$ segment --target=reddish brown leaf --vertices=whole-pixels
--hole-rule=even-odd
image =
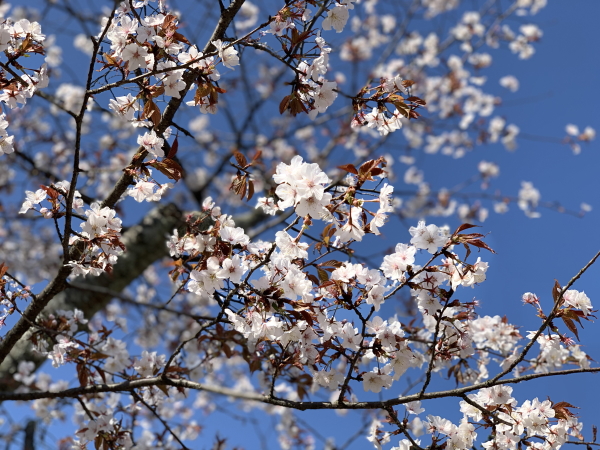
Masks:
[[[97,372],[98,372],[102,379],[104,383],[105,385],[107,381],[106,378],[106,374],[104,370],[100,368],[96,367]]]
[[[295,28],[294,27],[291,31],[291,45],[294,46],[298,43],[299,31]]]
[[[353,164],[345,164],[347,165],[338,166],[338,168],[346,171],[353,174],[358,175],[358,172],[356,168]]]
[[[196,96],[200,98],[209,96],[212,91],[213,91],[213,87],[210,83],[204,82],[203,83],[199,83],[197,88],[196,95]]]
[[[162,23],[162,29],[167,28],[175,25],[173,23],[176,18],[175,16],[171,14],[167,14],[164,19]]]
[[[373,181],[373,179],[371,175],[371,170],[372,166],[363,164],[364,165],[359,168],[359,179],[361,183],[368,180],[369,181]]]
[[[561,318],[567,327],[576,337],[578,341],[580,340],[578,335],[578,331],[576,326],[572,320],[564,316]]]
[[[569,309],[565,310],[562,310],[566,313],[564,313],[564,317],[566,317],[572,320],[577,322],[583,328],[582,324],[580,319],[581,317],[586,318],[581,311],[571,310],[573,309]]]
[[[307,323],[312,327],[314,324],[313,319],[309,312],[305,310],[300,310],[299,312]]]
[[[167,156],[165,157],[172,160],[175,156],[177,152],[178,148],[178,139],[176,136],[175,138]]]
[[[88,384],[88,380],[89,380],[87,367],[82,363],[80,363],[76,365],[76,369],[79,383],[81,387],[86,387]]]
[[[30,33],[27,33],[27,34],[25,38],[20,47],[20,50],[25,53],[26,52],[29,50],[29,45],[31,44],[31,40],[32,38]]]
[[[244,155],[238,151],[236,150],[234,150],[234,156],[237,162],[240,167],[245,169],[248,165],[247,161]]]
[[[252,373],[256,371],[261,369],[261,361],[259,358],[256,358],[252,359],[249,365],[249,368],[251,372]]]
[[[560,295],[562,289],[558,281],[558,280],[555,279],[555,283],[552,290],[552,296],[555,304],[556,303],[557,303],[559,299]]]
[[[247,186],[245,180],[245,176],[242,178],[244,178],[242,182],[239,183],[238,188],[237,190],[236,188],[236,193],[241,196],[239,197],[242,199],[245,197],[247,189]]]
[[[297,393],[298,397],[300,400],[301,401],[305,398],[308,393],[308,392],[305,386],[300,384],[298,384],[296,388]]]
[[[462,231],[469,228],[478,227],[477,225],[467,224],[469,223],[465,223],[461,225],[460,225],[453,234],[453,236],[455,236]]]
[[[176,32],[173,34],[173,38],[177,41],[182,42],[188,45],[192,45],[188,39],[184,36],[178,32]]]
[[[465,243],[463,243],[463,247],[464,246],[466,251],[465,260],[468,258],[471,253],[470,247]]]
[[[289,95],[287,96],[285,96],[281,101],[279,106],[279,110],[280,114],[282,114],[289,108],[290,98],[291,96]]]
[[[319,286],[317,282],[316,284],[317,284],[319,289],[325,288],[329,286],[333,286],[336,285],[335,281],[331,280],[330,280],[320,285]],[[307,277],[309,277],[308,274]]]
[[[228,357],[226,358],[230,358],[233,356],[233,352],[229,346],[227,344],[223,343],[222,345],[222,349],[225,354]]]
[[[408,97],[406,100],[421,106],[423,106],[427,103],[425,101],[420,98],[415,96],[410,96],[412,97]]]
[[[183,168],[174,160],[170,159],[165,159],[160,162],[154,162],[149,165],[158,170],[170,179],[177,181],[181,180]]]
[[[404,114],[408,114],[407,113],[410,109],[410,107],[403,102],[401,101],[394,101],[393,104],[398,110]]]
[[[552,405],[552,409],[555,411],[555,418],[559,419],[568,420],[569,416],[570,418],[576,415],[566,408],[578,408],[566,402],[559,402]]]
[[[164,85],[161,85],[152,90],[152,98],[155,98],[159,96],[163,95],[165,90]]]
[[[306,274],[307,277],[313,284],[318,286],[320,283],[320,282],[317,277],[313,274]]]
[[[178,181],[182,178],[183,169],[180,164],[176,161],[172,159],[168,159],[163,161],[163,162],[169,171],[171,175],[169,178],[174,179],[172,180]]]
[[[145,120],[146,119],[150,118],[153,112],[153,110],[155,106],[152,100],[148,100],[145,104],[142,116]]]
[[[1,263],[0,264],[0,278],[2,278],[4,276],[8,269],[8,266],[3,262]]]
[[[165,395],[165,396],[169,397],[168,388],[167,386],[163,385],[157,385],[156,387],[160,389]]]
[[[218,92],[211,84],[211,90],[208,97],[209,99],[209,105],[214,105],[218,103]]]
[[[57,190],[51,187],[40,185],[40,188],[46,192],[50,199],[51,200],[56,200],[60,194]]]
[[[289,108],[291,115],[295,117],[299,113],[303,112],[308,114],[308,110],[307,109],[303,102],[296,96],[292,96],[292,98],[290,102],[290,106]]]
[[[552,407],[553,409],[558,408],[572,408],[579,409],[579,408],[567,402],[561,401],[563,402],[558,402],[552,405]]]
[[[409,118],[410,118],[410,110],[406,109],[404,109],[398,108],[398,110],[404,117]]]
[[[248,183],[248,187],[247,200],[250,201],[254,195],[255,192],[254,183],[252,180],[249,180]]]
[[[254,155],[252,158],[252,160],[251,164],[257,161],[262,155],[262,151],[260,150],[258,150]]]
[[[161,119],[160,109],[154,103],[150,98],[146,103],[144,107],[143,114],[143,118],[151,120],[155,126],[158,125]]]
[[[109,54],[107,53],[103,53],[103,56],[107,62],[106,65],[111,66],[118,66],[118,62]]]
[[[475,246],[479,248],[483,248],[493,253],[496,253],[493,249],[489,247],[486,243],[478,239],[474,240],[470,240],[466,242],[469,244]]]
[[[320,268],[317,268],[317,271],[320,282],[323,283],[327,282],[329,280],[329,276],[328,272]]]
[[[331,260],[318,264],[319,267],[333,267],[338,268],[342,266],[343,264],[342,262],[335,260]]]
[[[404,98],[401,96],[397,94],[391,94],[393,95],[389,95],[386,100],[391,103],[395,104],[396,103],[402,103],[406,108],[406,106],[404,103]]]
[[[333,227],[333,224],[331,223],[327,225],[326,225],[323,230],[321,234],[323,237],[328,235],[329,230]]]

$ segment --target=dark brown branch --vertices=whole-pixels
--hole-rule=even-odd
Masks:
[[[231,397],[242,400],[255,401],[263,403],[301,410],[333,410],[337,409],[360,410],[385,409],[394,406],[420,400],[454,397],[462,398],[465,394],[484,388],[499,385],[515,384],[539,378],[587,373],[600,373],[600,368],[591,368],[589,369],[575,369],[546,373],[531,374],[497,381],[491,385],[489,381],[455,389],[422,394],[415,394],[378,401],[348,402],[343,403],[323,401],[296,401],[278,398],[272,398],[267,395],[247,392],[242,392],[226,387],[204,384],[186,380],[160,377],[154,377],[106,385],[94,385],[69,389],[57,392],[42,392],[38,391],[26,392],[0,392],[0,401],[25,401],[41,399],[66,398],[73,398],[84,395],[93,395],[109,392],[129,392],[133,390],[154,386],[171,386],[207,392]]]

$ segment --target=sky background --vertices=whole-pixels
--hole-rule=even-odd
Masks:
[[[535,292],[546,312],[552,305],[551,291],[555,278],[564,286],[600,249],[600,236],[598,232],[600,209],[598,168],[600,164],[597,140],[583,146],[581,154],[575,156],[568,146],[545,142],[545,138],[565,136],[564,126],[568,123],[599,129],[600,110],[599,67],[595,54],[600,43],[600,35],[596,20],[600,11],[600,3],[595,1],[552,2],[534,18],[544,33],[533,58],[523,61],[506,52],[495,52],[492,72],[496,70],[499,77],[510,73],[520,80],[520,89],[507,97],[506,105],[496,109],[520,127],[522,135],[529,135],[532,139],[518,138],[518,149],[513,153],[491,145],[455,162],[458,171],[465,163],[475,165],[482,158],[500,164],[502,193],[516,195],[521,181],[530,181],[541,191],[542,201],[557,201],[567,208],[577,211],[581,202],[589,203],[594,209],[582,219],[541,208],[542,218],[530,220],[512,204],[509,213],[502,215],[491,213],[480,229],[490,233],[486,241],[498,254],[492,256],[482,255],[490,264],[488,279],[472,293],[481,301],[483,314],[507,315],[511,323],[521,326],[522,333],[534,329],[538,323],[534,308],[522,304],[521,297],[524,292]],[[581,409],[577,411],[585,424],[585,437],[590,437],[591,425],[600,423],[597,405],[600,400],[597,375],[588,374],[574,377],[546,379],[515,387],[515,391],[530,397],[550,395],[553,401],[567,401]],[[580,333],[584,351],[597,361],[600,357],[600,331],[597,324],[587,323]],[[595,265],[572,287],[587,293],[597,309],[600,266]],[[436,166],[441,175],[446,168]],[[567,332],[561,324],[561,332]]]
[[[494,161],[500,165],[501,177],[491,181],[490,193],[499,188],[504,195],[517,196],[522,181],[530,181],[541,191],[542,201],[558,202],[568,209],[578,211],[583,201],[594,208],[583,219],[542,207],[540,219],[529,219],[512,203],[508,213],[499,215],[492,212],[478,231],[488,234],[486,241],[498,254],[480,254],[490,265],[486,282],[474,289],[460,289],[458,297],[463,300],[478,299],[481,303],[480,315],[507,315],[510,322],[521,327],[522,335],[539,325],[534,308],[521,304],[521,294],[530,291],[538,295],[545,310],[549,311],[552,303],[551,292],[555,278],[564,286],[600,249],[600,200],[598,194],[600,189],[598,140],[582,145],[582,154],[574,155],[569,146],[559,143],[565,135],[565,124],[572,123],[580,127],[590,126],[600,131],[600,65],[596,57],[600,43],[600,29],[597,24],[600,13],[600,2],[593,0],[569,2],[553,1],[530,20],[540,26],[544,34],[532,59],[522,61],[508,51],[493,51],[494,63],[486,72],[489,87],[504,75],[514,75],[519,79],[520,89],[512,94],[497,86],[505,101],[495,112],[506,117],[521,129],[516,152],[508,152],[500,144],[478,147],[464,158],[455,160],[438,155],[416,156],[432,188],[450,185],[447,174],[457,174],[459,180],[465,179],[476,172],[480,160]],[[591,424],[600,425],[598,379],[596,375],[578,375],[573,377],[537,380],[514,388],[520,403],[527,398],[550,396],[553,401],[566,401],[580,408],[578,412],[585,425],[584,436],[591,437]],[[353,435],[359,421],[349,416],[341,418],[333,412],[299,413],[300,418],[325,435],[333,433],[339,445]],[[253,421],[268,423],[274,419],[264,416],[247,417],[248,426],[236,428],[236,437],[229,441],[250,449],[265,443],[269,449],[277,448],[272,431],[262,437],[254,431]],[[599,288],[600,266],[593,266],[572,288],[587,292],[595,308],[600,304]],[[596,360],[600,360],[600,330],[597,324],[586,322],[580,336],[584,351]],[[426,406],[427,413],[458,419],[458,400],[441,400]],[[382,231],[388,236],[405,233],[401,243],[410,240],[405,226],[417,225],[415,220],[404,223],[393,222]],[[220,429],[222,435],[231,435],[231,423],[212,419],[207,422],[206,436],[211,436],[210,429]],[[369,448],[369,444],[361,436],[349,449]],[[437,224],[449,223],[454,229],[458,223],[453,219],[432,219]],[[199,439],[193,448],[210,448],[210,443]],[[64,52],[65,61],[82,54]],[[228,401],[222,398],[217,407],[227,409]],[[437,386],[452,387],[447,383],[435,382]],[[390,245],[390,241],[381,242],[381,249]],[[560,331],[567,331],[561,323]]]

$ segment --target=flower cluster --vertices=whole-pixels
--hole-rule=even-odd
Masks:
[[[80,255],[76,260],[71,260],[68,264],[72,269],[72,276],[89,275],[97,276],[105,272],[110,272],[118,257],[124,250],[124,245],[120,240],[121,220],[117,218],[115,210],[107,207],[101,208],[98,203],[94,203],[84,212],[88,219],[81,224],[81,233],[73,236],[69,239],[69,244],[78,248]]]
[[[30,210],[34,210],[40,213],[45,219],[58,218],[64,216],[64,202],[70,190],[70,183],[65,180],[56,183],[50,186],[43,186],[35,192],[30,191],[26,191],[26,199],[22,204],[19,214],[24,214]],[[83,214],[84,210],[83,208],[84,204],[79,191],[75,189],[72,208],[77,214]],[[38,209],[37,205],[47,200],[50,204],[50,208],[46,207],[41,207]]]
[[[567,135],[565,138],[565,142],[566,142],[570,145],[572,149],[574,154],[579,154],[581,151],[581,147],[580,142],[589,142],[595,139],[596,133],[595,129],[587,125],[584,130],[580,131],[579,126],[572,124],[568,124],[565,128]]]
[[[281,377],[291,376],[300,367],[309,372],[316,384],[334,391],[347,382],[344,366],[333,368],[330,360],[340,353],[360,355],[364,367],[359,378],[365,391],[376,392],[390,388],[410,368],[421,367],[427,357],[411,346],[411,342],[431,339],[436,328],[447,337],[436,351],[435,364],[436,370],[460,358],[467,358],[475,352],[471,342],[482,342],[477,326],[470,326],[474,305],[456,302],[450,307],[448,293],[443,287],[471,286],[484,280],[487,264],[478,259],[473,266],[460,261],[457,255],[447,252],[455,258],[439,265],[422,267],[415,264],[418,249],[426,250],[436,258],[450,246],[450,237],[445,229],[422,222],[410,229],[411,245],[398,243],[395,253],[384,257],[379,270],[348,262],[332,261],[318,263],[310,260],[307,243],[303,241],[303,230],[293,236],[288,229],[276,232],[274,243],[252,242],[244,232],[208,198],[200,217],[190,217],[187,232],[182,235],[176,230],[169,242],[170,254],[178,260],[172,274],[173,279],[181,278],[188,291],[223,304],[230,325],[243,340],[236,339],[230,346],[241,345],[257,355],[283,351],[282,358],[289,362],[278,368]],[[306,164],[298,155],[288,164],[280,163],[273,177],[278,186],[275,192],[278,211],[294,206],[298,222],[303,216],[305,225],[312,218],[324,218],[330,227],[339,220],[333,215],[346,216],[347,222],[334,233],[344,243],[344,228],[352,225],[357,241],[370,229],[364,224],[365,206],[369,200],[359,201],[356,196],[376,165],[371,162],[359,170],[362,175],[350,191],[349,187],[334,196],[326,191],[330,180],[316,164]],[[413,294],[423,316],[425,328],[406,332],[406,325],[396,318],[386,319],[373,313],[381,310],[386,300],[407,283],[413,288]],[[390,201],[391,187],[385,184],[376,200],[379,216],[391,211]],[[356,322],[338,317],[336,312],[340,307],[356,312]],[[505,332],[507,342],[519,334]],[[371,310],[370,314],[360,315],[360,310]],[[233,307],[241,300],[244,307]]]
[[[16,311],[18,311],[18,301],[21,300],[28,301],[31,297],[30,286],[24,286],[18,283],[13,279],[7,276],[8,267],[5,263],[0,263],[0,305],[4,308],[0,312],[0,329],[6,325],[6,319]]]
[[[337,83],[334,81],[327,81],[324,76],[328,69],[329,54],[332,48],[326,46],[325,40],[318,36],[315,40],[321,54],[314,59],[310,65],[306,61],[302,61],[298,66],[297,70],[301,73],[300,80],[302,87],[298,89],[300,99],[309,110],[308,114],[311,119],[315,119],[318,113],[324,113],[333,103],[337,97]]]
[[[206,56],[177,31],[179,27],[178,20],[174,14],[160,12],[149,14],[142,18],[137,14],[133,14],[127,7],[120,7],[105,36],[110,43],[111,53],[106,56],[107,60],[105,67],[122,71],[125,75],[137,70],[149,73],[160,71],[155,76],[159,82],[146,91],[145,97],[153,107],[147,105],[141,112],[136,98],[129,94],[110,101],[110,108],[118,114],[135,125],[150,125],[145,120],[150,118],[155,126],[160,120],[152,115],[159,111],[152,99],[160,95],[179,99],[191,87],[182,79],[186,70],[191,69],[197,73],[196,83],[198,87],[193,100],[185,103],[189,105],[198,105],[202,113],[216,113],[218,92],[225,92],[211,83],[221,78],[215,66],[220,62],[226,67],[232,69],[240,63],[237,51],[232,45],[219,40],[212,41],[218,60],[210,54]],[[144,142],[153,137],[147,136]]]
[[[295,156],[289,164],[279,163],[273,178],[277,185],[275,192],[277,199],[263,197],[258,200],[257,208],[261,207],[265,212],[273,214],[293,206],[297,215],[306,219],[320,219],[338,226],[331,229],[333,234],[341,244],[352,240],[360,241],[366,233],[380,234],[378,229],[386,223],[388,213],[393,212],[392,197],[393,187],[386,183],[380,190],[378,199],[355,198],[363,184],[376,175],[381,176],[385,173],[378,165],[385,166],[385,159],[366,161],[360,169],[365,172],[358,181],[352,178],[353,174],[358,174],[358,170],[351,165],[345,167],[349,172],[349,187],[339,186],[332,190],[333,194],[327,191],[331,179],[315,164],[304,163],[301,156]],[[379,207],[374,213],[366,207],[371,203],[378,203]],[[368,216],[372,216],[371,222],[367,223]]]
[[[0,49],[14,67],[18,67],[23,74],[9,79],[8,75],[15,75],[14,71],[9,72],[4,69],[0,70],[2,80],[1,87],[0,100],[10,109],[16,108],[20,105],[24,106],[37,90],[47,87],[49,82],[46,63],[32,70],[22,66],[17,60],[29,57],[35,54],[44,54],[43,42],[47,38],[41,31],[41,25],[37,22],[32,22],[25,18],[15,21],[9,18],[3,20],[0,24]],[[0,155],[14,152],[14,136],[9,136],[6,130],[8,123],[5,119],[7,115],[3,114],[0,117]]]
[[[432,440],[437,444],[458,450],[464,450],[472,448],[482,426],[486,427],[493,426],[493,433],[485,432],[489,439],[482,443],[483,449],[514,450],[524,440],[537,449],[558,449],[572,437],[579,438],[582,425],[569,409],[573,406],[565,402],[553,403],[549,400],[541,401],[536,398],[524,401],[519,407],[512,395],[512,387],[498,385],[493,387],[481,389],[475,394],[470,394],[459,404],[463,417],[458,425],[449,420],[439,416],[430,415],[424,420],[417,417],[410,423],[409,429],[417,435],[424,432],[432,436]],[[373,422],[369,439],[378,448],[390,441],[390,433],[382,433],[380,420]],[[420,445],[422,440],[402,439],[399,444],[389,450],[409,450],[414,444]],[[418,415],[425,411],[421,406],[421,402],[410,402],[405,405],[408,413]],[[531,442],[532,436],[540,441]]]
[[[47,330],[54,330],[55,334],[52,340],[44,339],[36,339],[36,351],[45,354],[55,368],[71,362],[78,363],[78,380],[82,386],[95,383],[105,383],[122,377],[141,378],[155,376],[165,364],[165,356],[153,352],[143,351],[140,357],[131,358],[124,341],[109,336],[111,332],[104,328],[99,331],[94,331],[94,326],[85,319],[82,312],[76,309],[72,311],[58,311],[43,319],[42,323]],[[93,416],[86,416],[87,423],[81,425],[76,434],[81,445],[97,440],[100,435],[103,440],[119,445],[119,448],[132,448],[131,432],[121,427],[120,421],[114,419],[113,409],[120,396],[115,393],[106,404],[101,400],[97,405],[89,399],[85,411],[94,411]],[[61,390],[66,388],[65,383],[57,383],[48,387],[43,373],[38,376],[32,373],[35,363],[23,361],[13,378],[23,384],[22,390]],[[56,400],[44,399],[35,402],[34,409],[39,410],[42,418],[49,421],[45,408],[57,409]],[[93,369],[81,364],[82,360],[88,358],[99,363]],[[79,337],[85,329],[86,324],[90,327],[88,342],[84,342]],[[147,402],[153,400],[146,395]]]
[[[277,204],[278,210],[283,211],[289,207],[294,207],[297,214],[302,217],[309,215],[313,218],[318,219],[327,219],[330,215],[325,207],[331,202],[332,196],[329,192],[325,192],[325,188],[331,181],[327,175],[321,170],[317,164],[309,164],[304,162],[301,156],[295,156],[292,160],[289,165],[282,163],[277,166],[277,170],[273,178],[278,185],[275,192],[279,200]]]

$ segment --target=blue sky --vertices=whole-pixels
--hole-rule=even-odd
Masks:
[[[501,77],[505,72],[515,75],[520,81],[520,91],[507,97],[516,105],[498,108],[520,127],[522,133],[541,138],[539,140],[518,138],[519,147],[513,154],[494,147],[477,153],[480,156],[500,164],[503,193],[516,195],[521,181],[531,181],[541,192],[543,201],[557,201],[567,208],[577,210],[581,202],[588,202],[594,209],[582,219],[542,209],[542,218],[528,219],[514,207],[505,215],[492,214],[482,227],[483,232],[491,232],[486,241],[499,253],[486,259],[491,263],[487,281],[476,289],[476,296],[481,299],[483,313],[507,315],[512,323],[522,326],[522,331],[533,330],[538,323],[533,307],[521,305],[520,296],[530,290],[538,295],[546,312],[552,306],[551,291],[555,278],[564,286],[600,249],[598,230],[600,207],[599,197],[600,179],[597,174],[600,158],[597,140],[584,146],[580,155],[575,156],[567,146],[542,141],[544,137],[563,137],[566,123],[575,123],[581,128],[588,125],[598,130],[600,125],[600,111],[599,66],[593,56],[600,43],[600,35],[597,25],[600,3],[594,1],[552,2],[534,18],[545,33],[531,60],[521,61],[508,54],[495,55],[494,69]],[[600,422],[596,404],[600,400],[596,388],[597,378],[590,374],[571,378],[547,379],[518,387],[529,396],[550,396],[555,401],[567,401],[581,408],[578,412],[585,425],[586,437],[590,437],[590,425]],[[597,296],[600,268],[596,264],[575,284],[574,289],[586,292],[597,309],[600,303]],[[600,357],[600,333],[596,324],[587,323],[580,335],[584,350],[596,360]]]

